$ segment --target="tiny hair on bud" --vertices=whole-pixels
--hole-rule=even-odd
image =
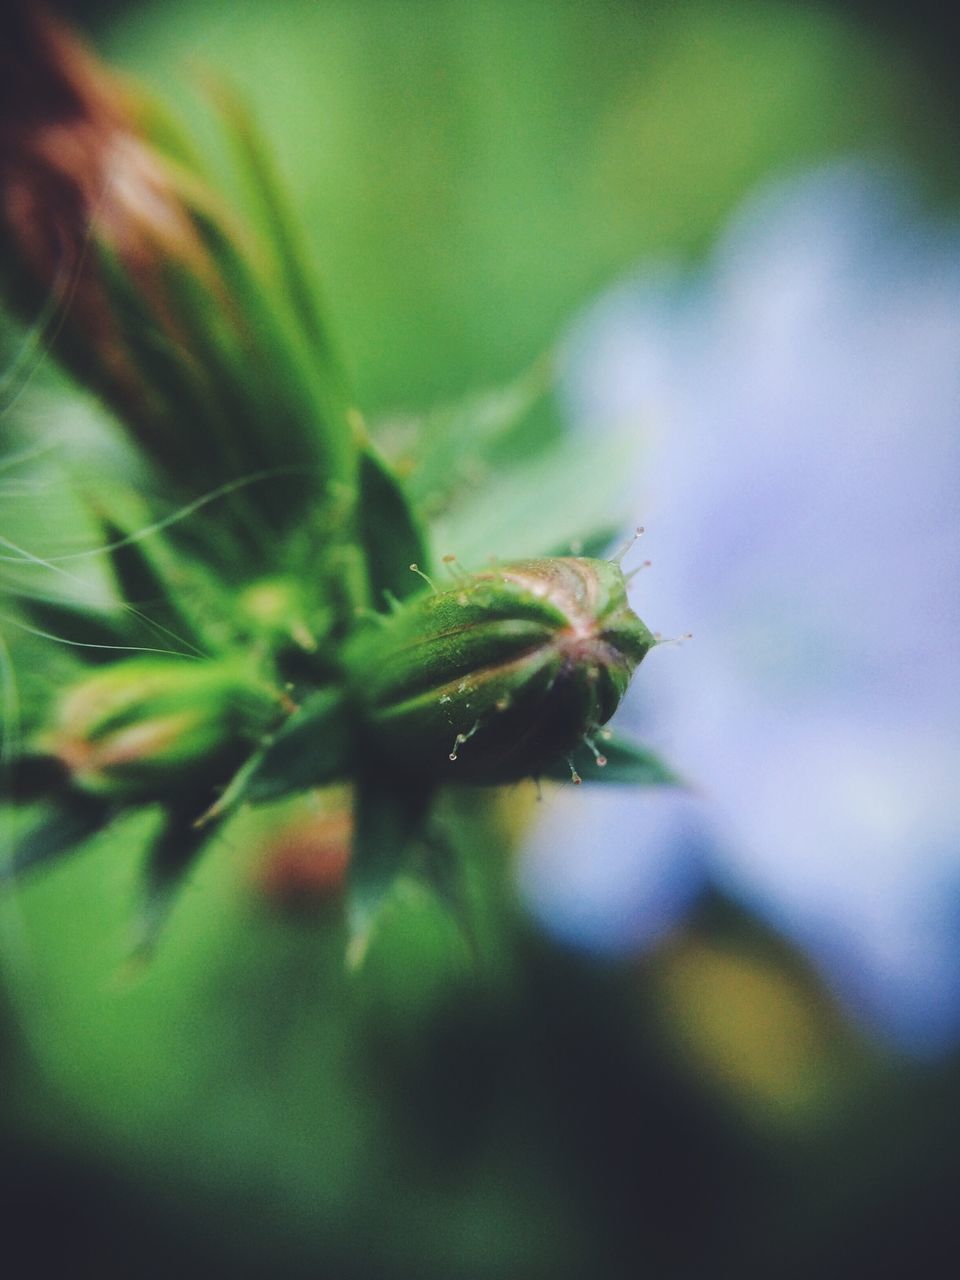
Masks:
[[[641,525],[636,527],[635,531],[622,547],[610,558],[610,563],[621,564],[623,559],[639,539],[645,534],[645,528]]]
[[[642,571],[652,567],[652,561],[648,558],[636,566],[625,575],[625,582],[629,585]]]
[[[454,581],[459,584],[468,579],[469,575],[460,563],[456,555],[451,553],[442,556],[442,562],[446,567]]]
[[[435,594],[439,594],[438,589],[432,579],[415,563],[411,563],[409,567],[410,571],[422,578],[431,588]]]

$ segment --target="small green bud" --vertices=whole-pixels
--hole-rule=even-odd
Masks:
[[[75,785],[89,792],[128,801],[148,801],[165,797],[174,788],[204,783],[237,753],[238,747],[266,731],[277,718],[279,708],[275,696],[232,663],[159,659],[131,659],[90,677],[65,692],[58,707],[55,726],[43,739],[42,746],[65,763]]]
[[[629,606],[623,574],[616,563],[586,558],[554,558],[523,561],[467,576],[450,590],[418,595],[377,629],[362,633],[348,651],[348,670],[371,749],[398,770],[450,781],[498,784],[538,774],[612,717],[637,666],[652,646],[655,639]]]
[[[333,610],[308,601],[301,584],[290,578],[267,578],[258,580],[247,587],[238,595],[236,616],[241,637],[264,642],[276,652],[289,647],[308,653],[314,653],[333,625]]]

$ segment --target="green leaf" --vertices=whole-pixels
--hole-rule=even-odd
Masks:
[[[191,270],[175,263],[168,264],[166,278],[192,357],[202,369],[215,407],[202,424],[221,462],[217,482],[263,473],[265,478],[231,496],[252,529],[260,531],[257,558],[275,571],[277,561],[266,553],[268,545],[276,542],[275,534],[298,522],[304,509],[322,493],[326,480],[318,426],[320,409],[312,399],[301,400],[302,383],[286,371],[289,354],[269,316],[269,306],[260,284],[226,235],[209,230],[209,238],[220,252],[232,306],[225,306]]]
[[[271,151],[246,103],[226,82],[208,80],[240,168],[256,201],[279,268],[283,294],[300,324],[316,358],[323,364],[326,377],[339,384],[345,400],[343,377],[327,327],[320,300],[320,289],[300,225],[277,173]]]
[[[0,879],[12,880],[64,857],[104,826],[112,815],[111,808],[105,800],[78,792],[70,792],[63,796],[52,810],[16,839],[9,854],[0,864]]]
[[[347,961],[351,968],[358,968],[364,960],[377,919],[400,873],[404,870],[413,844],[422,836],[433,798],[432,788],[386,779],[381,774],[361,776],[356,786],[354,806],[354,832],[347,907],[349,937]]]
[[[545,397],[553,378],[552,360],[545,356],[506,385],[477,392],[454,404],[440,406],[430,411],[417,423],[411,454],[411,471],[407,488],[414,500],[434,513],[443,509],[459,490],[476,488],[478,479],[490,469],[491,459],[514,451],[528,458],[538,442],[531,437],[529,426],[532,411]]]
[[[193,647],[198,638],[193,626],[180,609],[171,590],[155,568],[142,543],[127,537],[121,528],[107,518],[103,522],[103,534],[112,570],[121,598],[135,613],[137,618],[148,626],[155,628],[166,641],[183,640]]]
[[[49,799],[66,791],[69,785],[70,777],[69,771],[63,761],[58,757],[36,752],[28,752],[3,761],[0,771],[0,799],[17,803],[29,803],[41,799]]]
[[[312,694],[297,712],[293,713],[258,756],[257,767],[247,780],[246,797],[251,803],[261,803],[340,780],[348,773],[352,763],[354,749],[350,711],[339,690],[327,688]]]
[[[599,528],[622,527],[628,507],[627,488],[629,477],[637,473],[638,440],[631,434],[590,440],[565,440],[547,454],[498,476],[476,497],[447,512],[438,521],[433,532],[433,546],[439,552],[456,554],[467,568],[484,563],[492,557],[505,561],[546,554],[552,549],[591,538]]]
[[[166,273],[182,341],[175,340],[110,247],[98,243],[99,267],[136,377],[137,395],[133,403],[125,388],[118,389],[108,370],[98,387],[124,423],[134,445],[152,466],[154,486],[173,504],[225,489],[218,501],[215,532],[201,521],[188,520],[170,525],[167,538],[190,557],[199,553],[223,575],[234,575],[237,563],[252,566],[252,573],[262,572],[262,549],[268,542],[266,529],[249,487],[228,488],[227,483],[259,470],[260,463],[247,457],[242,436],[227,414],[229,382],[217,377],[220,371],[209,359],[188,322],[189,316],[174,282],[191,277],[193,301],[205,317],[200,327],[206,332],[221,322],[221,307],[207,287],[171,262]]]
[[[101,249],[101,267],[142,392],[136,404],[114,403],[133,440],[162,478],[164,497],[176,503],[217,493],[216,524],[194,519],[169,525],[167,537],[188,555],[198,554],[228,580],[248,580],[276,570],[285,550],[280,536],[302,523],[306,512],[321,504],[336,483],[353,485],[352,431],[343,402],[319,376],[295,326],[285,323],[245,256],[211,214],[194,209],[195,225],[218,270],[213,284],[190,266],[172,259],[164,265],[165,301],[174,321],[168,328],[109,249]]]
[[[222,228],[201,210],[194,210],[195,223],[242,322],[244,389],[250,412],[255,414],[261,446],[269,460],[298,467],[322,481],[325,493],[333,483],[354,484],[356,452],[350,408],[339,376],[318,359],[318,354],[297,323],[279,308],[248,260]],[[197,329],[209,325],[209,314],[195,316]]]
[[[467,871],[462,852],[449,834],[435,824],[422,841],[420,855],[414,868],[420,880],[429,887],[456,927],[471,955],[477,956],[478,944],[472,914]]]
[[[351,716],[342,694],[337,690],[327,688],[312,694],[284,723],[268,742],[238,771],[217,803],[209,810],[204,820],[223,815],[244,803],[267,803],[305,790],[339,781],[347,776],[352,765],[354,746]]]
[[[552,557],[579,556],[591,558],[602,558],[616,542],[618,538],[623,539],[623,525],[611,525],[605,528],[600,528],[586,535],[564,540],[544,554]]]
[[[135,927],[135,935],[132,949],[134,957],[147,960],[153,952],[185,878],[207,843],[217,830],[217,824],[197,825],[198,806],[192,802],[186,801],[167,812],[161,830],[149,848],[144,866],[144,893],[142,906]]]
[[[131,96],[138,129],[164,157],[175,172],[179,170],[193,176],[202,177],[204,166],[201,156],[190,134],[176,114],[162,101],[145,90],[141,83],[136,90],[136,97]]]
[[[109,395],[112,404],[128,427],[137,446],[174,481],[202,491],[219,469],[222,473],[222,456],[210,424],[217,411],[199,369],[187,361],[145,296],[112,249],[101,241],[96,244],[99,270],[128,353],[136,368],[138,402],[131,407],[128,394],[118,402],[117,395]],[[108,376],[104,390],[108,394],[116,389]]]
[[[61,291],[51,287],[37,315],[18,336],[18,345],[14,355],[8,361],[6,346],[4,342],[0,364],[0,421],[7,417],[45,358],[63,301]],[[14,277],[18,273],[5,263],[0,266],[0,295],[14,296],[15,291]]]
[[[609,731],[604,731],[604,736],[599,740],[598,749],[607,764],[601,767],[588,746],[582,745],[572,754],[570,762],[584,783],[626,784],[638,786],[684,786],[683,780],[652,751],[619,735],[605,736]],[[570,782],[571,778],[570,764],[562,760],[542,775],[545,779]]]
[[[428,553],[424,535],[397,477],[372,449],[366,449],[361,457],[358,519],[361,542],[365,553],[374,608],[382,608],[386,595],[401,600],[422,587],[422,581],[410,568],[412,563],[428,570]]]

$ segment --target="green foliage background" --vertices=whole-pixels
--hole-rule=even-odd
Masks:
[[[557,338],[577,306],[648,254],[698,253],[749,186],[766,173],[854,149],[900,149],[913,158],[935,152],[937,99],[905,53],[819,6],[743,2],[672,4],[547,0],[413,0],[205,3],[135,5],[97,31],[107,55],[149,81],[210,139],[210,117],[188,91],[192,74],[214,67],[226,74],[254,106],[315,243],[335,323],[365,409],[419,407],[515,376]],[[223,186],[233,181],[228,164],[222,165]]]

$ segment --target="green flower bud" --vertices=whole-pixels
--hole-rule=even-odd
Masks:
[[[276,697],[234,664],[153,658],[128,660],[88,678],[65,692],[57,710],[55,726],[44,738],[41,746],[64,762],[75,785],[89,792],[132,802],[164,798],[173,789],[210,783],[238,755],[238,750],[268,729],[276,721],[279,709]]]
[[[291,647],[303,652],[312,653],[318,649],[320,641],[328,634],[333,624],[333,610],[308,600],[305,590],[294,578],[268,578],[256,581],[242,591],[238,597],[236,617],[239,632],[243,638],[262,641],[276,653]]]
[[[352,645],[346,661],[370,749],[399,771],[451,781],[498,784],[536,775],[570,751],[614,714],[639,663],[656,641],[629,606],[622,572],[616,563],[582,557],[526,560],[468,576],[451,590],[420,595],[397,611],[380,629],[364,632]]]

